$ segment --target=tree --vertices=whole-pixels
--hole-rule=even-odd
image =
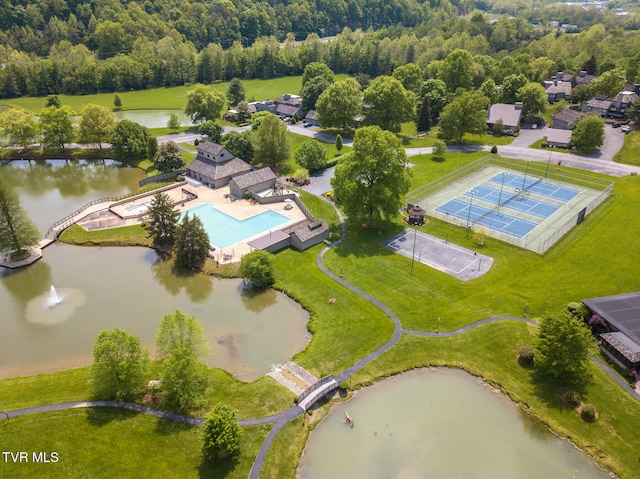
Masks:
[[[219,143],[222,137],[223,131],[223,127],[216,122],[211,120],[208,120],[198,126],[198,130],[202,135],[206,135],[210,140],[216,143]]]
[[[117,94],[115,94],[113,102],[113,104],[116,110],[120,110],[122,106],[122,101],[119,95]]]
[[[638,99],[627,109],[625,113],[628,119],[633,122],[636,123],[640,122],[640,99]]]
[[[154,165],[162,174],[183,168],[186,164],[182,156],[182,153],[178,144],[170,140],[162,144],[161,144],[153,159]]]
[[[153,136],[149,136],[148,140],[147,141],[147,157],[151,159],[153,159],[158,150],[158,143],[157,138]]]
[[[604,143],[604,122],[601,118],[594,116],[587,116],[577,122],[570,139],[577,149],[583,152],[592,152],[599,148]]]
[[[159,359],[163,360],[167,358],[177,350],[185,349],[196,361],[204,361],[209,351],[209,345],[203,327],[195,317],[186,315],[178,309],[172,313],[165,315],[159,324],[156,336],[156,354]]]
[[[202,454],[205,461],[214,461],[239,452],[240,446],[240,441],[243,431],[236,419],[237,412],[228,405],[221,404],[217,404],[205,421],[202,432]]]
[[[232,130],[221,137],[221,144],[233,155],[246,161],[251,161],[255,154],[253,142],[254,131],[246,131],[240,132]]]
[[[19,197],[11,188],[7,182],[0,175],[0,254],[9,254],[15,258],[22,256],[29,248],[38,244],[41,235],[33,222],[27,215],[20,205]]]
[[[571,93],[571,97],[572,101],[578,104],[581,104],[587,101],[594,96],[594,89],[592,84],[580,84],[573,87]]]
[[[436,140],[433,145],[432,154],[436,157],[443,158],[446,153],[446,143],[440,140]]]
[[[522,115],[526,118],[530,118],[535,117],[541,113],[545,113],[548,106],[547,94],[543,86],[537,83],[529,82],[518,90],[516,93],[517,100],[522,102]]]
[[[336,149],[340,153],[343,147],[343,140],[341,135],[339,134],[337,134],[335,139],[335,143]]]
[[[286,160],[290,156],[291,148],[291,144],[287,134],[287,129],[285,124],[276,115],[270,115],[263,119],[259,128],[255,133],[254,141],[255,153],[255,159],[260,162],[268,165],[274,167]]]
[[[390,217],[396,216],[410,185],[410,173],[406,166],[406,155],[400,140],[391,132],[385,131],[376,126],[369,126],[357,130],[354,140],[354,148],[352,153],[346,155],[336,168],[334,177],[331,181],[336,199],[342,206],[346,215],[355,220],[363,220],[370,224],[381,216]]]
[[[49,95],[47,96],[47,100],[45,106],[45,108],[53,106],[54,107],[59,108],[61,105],[61,103],[58,95],[54,94],[53,95]]]
[[[441,115],[441,128],[440,133],[443,139],[450,140],[460,143],[465,133],[483,133],[486,129],[486,113],[488,105],[488,99],[477,90],[476,92],[465,92],[447,105]]]
[[[585,323],[581,319],[574,317],[568,310],[558,313],[545,315],[541,320],[537,339],[535,344],[536,356],[536,366],[547,375],[569,381],[577,380],[583,377],[586,371],[586,365],[593,340],[591,333]]]
[[[191,119],[193,123],[199,123],[203,121],[210,120],[214,121],[220,118],[225,102],[225,97],[223,93],[201,84],[197,84],[194,88],[187,93],[187,103],[184,111]]]
[[[74,112],[67,105],[60,107],[50,106],[40,111],[39,117],[39,124],[42,134],[42,144],[45,149],[59,147],[64,151],[65,144],[73,141],[75,133],[72,117]]]
[[[454,93],[459,88],[468,89],[472,87],[475,73],[475,69],[473,59],[470,53],[466,50],[461,49],[457,49],[449,53],[442,63],[439,78],[446,84],[449,91]]]
[[[97,143],[102,150],[102,141],[106,141],[110,139],[114,131],[115,125],[115,120],[113,114],[106,108],[102,106],[94,104],[87,104],[81,111],[81,118],[78,131],[81,142],[92,143]]]
[[[144,226],[155,245],[160,246],[172,245],[174,241],[174,236],[177,226],[179,217],[179,213],[175,208],[173,203],[169,195],[163,192],[157,192],[154,196],[146,212],[146,216]]]
[[[584,62],[581,68],[581,70],[586,71],[587,74],[592,75],[596,75],[597,71],[597,61],[594,55],[592,54],[590,58]]]
[[[406,90],[411,91],[415,94],[418,95],[422,86],[424,76],[421,68],[416,63],[410,63],[396,67],[391,76],[401,82],[403,86]]]
[[[604,72],[592,82],[591,86],[596,93],[605,95],[610,98],[615,97],[623,88],[626,82],[626,75],[624,69],[620,68],[614,68],[614,69]]]
[[[355,116],[361,112],[362,108],[362,99],[359,82],[351,78],[347,78],[346,80],[333,83],[321,94],[317,101],[316,106],[317,116],[322,126],[332,126],[341,127],[344,132],[347,126],[353,124]]]
[[[415,113],[415,103],[416,99],[415,94],[405,89],[399,81],[392,77],[386,76],[382,76],[373,80],[370,85],[363,93],[363,102],[367,105],[366,116],[367,123],[371,125],[376,125],[382,128],[396,133],[400,132],[402,122],[412,120]]]
[[[309,140],[302,145],[298,150],[295,155],[296,162],[301,166],[311,171],[316,171],[326,167],[327,161],[327,154],[325,149],[317,140]]]
[[[130,120],[122,120],[117,123],[111,139],[112,147],[118,157],[129,156],[133,158],[144,158],[148,152],[148,144],[151,136],[149,130],[143,126]]]
[[[416,127],[418,132],[425,132],[429,131],[431,127],[432,115],[430,104],[429,96],[425,95],[420,106],[418,114],[416,121]]]
[[[275,280],[274,275],[274,264],[273,255],[263,250],[256,250],[247,254],[242,257],[239,270],[240,274],[244,279],[249,281],[253,287],[259,288],[273,285]]]
[[[164,400],[167,404],[181,412],[185,412],[198,408],[203,404],[208,385],[207,366],[196,360],[187,348],[176,348],[162,363],[161,373],[162,387],[164,394]]]
[[[302,103],[302,108],[306,111],[314,110],[316,107],[317,101],[320,96],[331,84],[324,76],[318,76],[307,81],[304,87],[301,91]]]
[[[22,110],[13,108],[0,115],[0,127],[9,138],[10,143],[20,145],[25,149],[37,142],[40,132],[40,128],[38,122],[33,115]]]
[[[512,74],[504,78],[502,83],[502,87],[500,95],[500,101],[503,103],[510,104],[514,103],[517,99],[517,91],[528,83],[527,78],[522,74]]]
[[[123,330],[117,328],[113,330],[104,330],[99,333],[94,343],[93,354],[94,361],[91,370],[91,382],[93,393],[96,398],[122,400],[130,398],[143,387],[148,365],[148,352],[141,347],[139,338]]]
[[[237,105],[236,110],[237,111],[236,118],[237,123],[243,123],[251,119],[251,114],[248,103],[245,101],[240,101]]]
[[[332,84],[334,81],[334,73],[325,63],[317,62],[308,63],[304,69],[301,88],[304,89],[308,82],[315,78],[320,77],[326,80],[326,84]]]
[[[480,91],[488,98],[491,105],[497,102],[499,98],[499,91],[493,79],[489,78],[489,79],[485,80],[480,87]]]
[[[436,79],[430,79],[422,83],[421,92],[422,97],[426,96],[429,98],[429,102],[432,114],[432,124],[435,122],[449,101],[449,96],[446,85],[442,80]]]
[[[175,132],[181,127],[181,121],[179,117],[175,113],[171,113],[169,118],[167,122],[167,127]]]
[[[203,265],[209,251],[209,238],[199,217],[194,215],[190,217],[189,213],[186,213],[178,225],[174,239],[175,266],[185,268],[198,269]]]
[[[231,81],[228,88],[226,95],[229,105],[235,106],[240,102],[245,100],[246,91],[244,86],[239,78],[234,77]]]

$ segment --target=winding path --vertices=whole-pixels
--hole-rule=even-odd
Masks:
[[[530,319],[513,316],[499,316],[483,319],[465,326],[456,330],[439,332],[431,332],[403,329],[399,319],[386,305],[329,271],[323,263],[324,254],[332,248],[344,242],[347,234],[344,219],[340,211],[336,209],[341,224],[342,236],[340,240],[330,244],[319,253],[317,260],[317,265],[322,272],[343,286],[366,299],[380,309],[393,320],[394,328],[392,336],[387,343],[335,377],[338,382],[346,380],[353,374],[384,353],[397,343],[402,334],[415,335],[431,337],[448,337],[463,334],[481,325],[503,320],[519,321],[535,325],[539,323]],[[116,407],[130,410],[160,418],[196,426],[201,426],[205,423],[203,419],[155,409],[139,404],[115,401],[79,401],[58,404],[33,407],[3,412],[7,419],[20,416],[38,413],[90,407]],[[278,433],[291,421],[306,412],[302,407],[296,405],[284,411],[267,417],[237,421],[243,427],[267,424],[274,424],[262,445],[249,474],[249,479],[258,479],[268,452]],[[592,360],[631,395],[640,401],[640,395],[596,357],[592,356]]]

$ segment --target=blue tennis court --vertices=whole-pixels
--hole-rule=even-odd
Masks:
[[[437,211],[467,221],[471,224],[478,224],[508,234],[517,238],[522,238],[535,228],[538,224],[534,222],[491,209],[478,205],[473,205],[459,199],[453,199],[435,209]]]
[[[505,187],[512,188],[523,189],[537,195],[565,202],[569,201],[579,194],[579,190],[543,182],[541,178],[525,178],[522,176],[510,173],[501,173],[492,177],[488,181]]]
[[[493,204],[502,208],[506,208],[529,214],[541,218],[546,219],[558,210],[560,206],[532,198],[529,196],[522,195],[519,191],[514,194],[511,188],[502,191],[483,185],[479,185],[474,188],[474,198],[480,199],[485,202]],[[465,192],[463,196],[470,197],[471,192]]]

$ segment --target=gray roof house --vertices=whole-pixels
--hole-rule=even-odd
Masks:
[[[581,301],[592,313],[597,314],[606,322],[610,331],[600,335],[602,342],[600,346],[603,352],[614,362],[624,368],[640,370],[640,292],[629,293]]]
[[[567,108],[553,116],[553,129],[562,129],[567,130],[572,129],[579,120],[585,116],[585,114],[581,112]]]
[[[313,126],[320,126],[320,123],[316,115],[316,110],[310,110],[305,116],[305,121]]]
[[[186,172],[187,176],[215,188],[226,186],[233,177],[252,170],[252,166],[240,159],[233,156],[230,152],[220,145],[213,142],[211,140],[205,139],[199,143],[196,157],[187,167]]]
[[[230,194],[237,198],[242,198],[248,190],[253,193],[258,193],[267,190],[274,189],[276,182],[276,176],[270,168],[269,167],[258,169],[233,177],[229,182]]]
[[[623,91],[618,93],[614,99],[613,99],[610,107],[608,113],[609,116],[615,118],[623,118],[627,109],[636,101],[640,98],[638,94],[633,91]]]
[[[554,80],[551,82],[544,82],[543,87],[544,85],[548,100],[551,103],[564,99],[567,100],[571,98],[572,86],[571,82]]]
[[[549,146],[565,148],[570,148],[571,144],[572,131],[570,130],[551,128],[547,130],[546,141]]]
[[[597,77],[596,75],[592,75],[587,73],[586,71],[582,70],[572,79],[573,86],[581,85],[585,85],[589,84],[594,81]]]
[[[493,128],[494,124],[499,120],[502,121],[504,129],[514,132],[519,128],[522,112],[522,102],[516,102],[516,104],[495,104],[490,106],[488,110],[488,116],[487,123],[489,128]]]
[[[582,104],[581,109],[582,113],[595,113],[602,117],[606,117],[610,108],[612,104],[612,101],[607,99],[606,97],[598,96]]]

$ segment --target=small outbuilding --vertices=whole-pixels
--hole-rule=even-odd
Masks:
[[[409,204],[407,208],[408,217],[407,222],[412,225],[419,226],[425,224],[425,219],[424,219],[426,212],[423,208],[418,205]]]
[[[570,148],[571,144],[572,131],[570,130],[558,129],[552,128],[547,130],[547,143],[549,147]]]
[[[234,177],[230,180],[229,184],[230,194],[237,198],[242,198],[247,191],[258,194],[259,193],[268,190],[273,190],[276,184],[276,176],[270,168],[266,167],[248,172]]]

